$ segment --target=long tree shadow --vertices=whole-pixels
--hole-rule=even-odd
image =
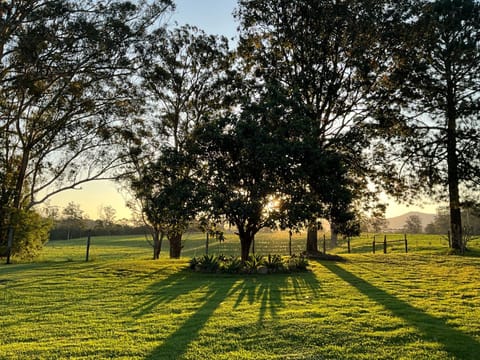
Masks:
[[[186,351],[189,344],[197,338],[199,333],[203,328],[214,312],[219,306],[229,295],[235,280],[218,282],[214,278],[210,278],[205,281],[197,282],[196,288],[202,287],[207,295],[202,299],[203,303],[178,329],[167,337],[160,346],[153,350],[150,354],[145,357],[146,360],[167,359],[179,359]],[[166,297],[160,297],[159,302],[172,301],[176,296],[168,296]],[[150,303],[142,309],[142,313],[151,308],[152,304]],[[175,282],[170,284],[171,287],[179,284]],[[182,281],[179,277],[178,281]]]
[[[442,344],[444,350],[454,357],[460,359],[477,359],[480,352],[480,343],[475,339],[467,334],[448,325],[445,320],[428,314],[424,311],[414,307],[404,301],[399,299],[385,291],[376,287],[368,282],[333,263],[320,263],[327,269],[351,285],[370,298],[383,306],[393,314],[409,323],[420,331],[426,339],[434,340]]]
[[[252,279],[244,279],[236,284],[231,293],[232,294],[239,293],[234,304],[235,309],[239,307],[241,303],[246,301],[251,305],[255,303],[259,305],[259,311],[258,324],[261,325],[266,319],[267,312],[269,313],[272,320],[278,318],[278,310],[284,306],[284,296],[291,292],[297,300],[305,300],[317,296],[320,288],[320,284],[318,280],[311,272],[299,274],[281,274],[270,276],[261,276],[252,281]]]
[[[249,277],[245,278],[239,277],[218,277],[194,274],[188,271],[179,271],[152,285],[147,290],[148,298],[143,300],[141,304],[137,304],[134,316],[139,318],[155,311],[157,306],[174,303],[177,298],[187,295],[197,290],[201,290],[201,294],[206,294],[199,300],[203,303],[182,323],[179,328],[163,340],[162,344],[145,357],[146,360],[161,359],[174,359],[181,358],[188,349],[189,345],[195,340],[215,311],[226,298],[237,296],[233,308],[237,308],[246,301],[249,305],[258,304],[259,312],[258,324],[261,325],[266,319],[266,314],[269,313],[272,320],[278,319],[278,309],[284,306],[282,294],[286,291],[290,292],[297,298],[302,298],[306,296],[318,293],[319,285],[318,279],[311,273],[291,275],[284,275]]]

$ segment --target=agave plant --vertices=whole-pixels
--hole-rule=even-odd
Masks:
[[[278,272],[283,270],[284,266],[281,255],[268,255],[267,259],[265,259],[264,264],[270,272]]]

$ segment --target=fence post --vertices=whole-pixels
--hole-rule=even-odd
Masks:
[[[86,260],[84,261],[88,262],[89,260],[89,251],[91,240],[91,230],[89,230],[88,233],[87,237],[86,252]]]
[[[373,241],[372,246],[373,254],[375,254],[376,248],[376,237],[374,234],[373,239]]]
[[[408,247],[407,234],[404,234],[405,248],[405,253],[408,253]]]
[[[326,236],[324,233],[323,238],[323,253],[326,254]]]
[[[205,247],[206,255],[208,255],[209,251],[209,231],[207,228],[206,235],[206,240]]]
[[[387,254],[387,237],[385,234],[384,237],[383,250],[384,254]]]
[[[348,252],[350,255],[351,251],[350,237],[347,238]]]
[[[293,231],[289,230],[289,255],[292,256],[292,232]]]

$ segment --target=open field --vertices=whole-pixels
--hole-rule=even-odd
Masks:
[[[406,254],[400,252],[345,255],[345,263],[311,262],[311,271],[303,274],[239,276],[197,274],[185,270],[187,259],[150,261],[151,251],[142,237],[92,238],[91,262],[85,263],[85,239],[49,243],[38,262],[0,266],[0,320],[2,332],[0,339],[0,359],[378,359],[477,359],[480,352],[480,258],[445,256],[432,244],[432,248]],[[190,256],[203,253],[193,238],[185,243],[185,255]]]
[[[100,237],[92,237],[90,252],[90,259],[95,260],[136,259],[150,259],[152,255],[152,248],[143,235],[136,236]],[[80,238],[67,241],[51,241],[38,260],[43,261],[80,261],[85,258],[86,238]],[[417,254],[448,254],[448,241],[444,235],[408,235],[408,251]],[[265,232],[257,234],[255,242],[255,252],[263,255],[274,254],[289,255],[289,237],[287,232]],[[209,254],[240,255],[240,245],[237,235],[226,232],[225,241],[221,243],[214,239],[209,242]],[[184,235],[182,256],[189,258],[205,254],[205,237],[202,233],[192,232]],[[351,254],[371,254],[374,234],[362,234],[362,236],[351,238]],[[405,253],[403,234],[387,234],[388,243],[387,252],[396,254]],[[294,233],[292,237],[292,254],[299,254],[305,250],[306,233]],[[329,253],[348,254],[346,240],[339,239],[337,247],[331,248],[327,233],[326,248]],[[480,239],[470,242],[471,255],[480,255]],[[376,253],[383,253],[383,235],[376,235]],[[168,241],[164,240],[162,247],[161,257],[168,257]],[[319,234],[318,246],[321,251],[323,247],[323,234]]]

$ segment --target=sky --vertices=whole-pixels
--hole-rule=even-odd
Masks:
[[[164,19],[172,26],[176,23],[180,25],[188,24],[196,26],[210,34],[223,35],[230,39],[236,36],[237,24],[232,14],[237,4],[237,0],[176,0],[176,10]],[[51,199],[50,204],[62,207],[72,201],[79,204],[81,208],[90,218],[95,219],[99,217],[99,211],[102,206],[111,206],[117,210],[116,219],[125,218],[129,219],[131,215],[125,204],[128,198],[126,192],[121,190],[116,184],[110,181],[98,181],[84,184],[81,189],[67,191],[57,195]],[[426,202],[411,207],[389,200],[389,204],[386,214],[387,218],[401,215],[411,211],[416,211],[430,213],[435,213],[438,205]]]

